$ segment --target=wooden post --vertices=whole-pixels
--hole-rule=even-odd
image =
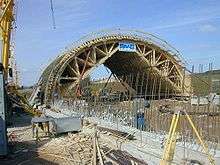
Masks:
[[[96,125],[95,127],[94,130],[95,128],[94,133],[93,146],[93,163],[91,164],[96,165],[97,163],[97,152],[96,148],[97,150],[96,143],[97,134]]]

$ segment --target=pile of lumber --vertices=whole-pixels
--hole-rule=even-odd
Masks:
[[[93,151],[93,147],[92,136],[81,133],[76,133],[78,134],[68,134],[68,136],[64,137],[55,138],[43,146],[37,151],[39,152],[48,155],[56,157],[59,159],[62,159],[66,161],[66,163],[71,164],[89,164],[91,161],[93,154],[92,149]]]

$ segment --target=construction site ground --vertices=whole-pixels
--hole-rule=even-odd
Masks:
[[[24,114],[14,116],[13,124],[8,130],[10,145],[10,154],[6,157],[0,159],[0,165],[10,165],[14,164],[23,165],[36,165],[40,164],[45,165],[54,164],[90,164],[94,158],[94,147],[93,143],[96,129],[97,133],[97,147],[101,156],[102,157],[97,156],[99,160],[97,164],[101,162],[100,158],[103,159],[104,164],[119,164],[124,165],[143,164],[159,164],[164,147],[162,142],[164,137],[164,135],[155,134],[155,133],[144,132],[134,128],[123,126],[102,120],[98,118],[88,118],[84,119],[84,126],[80,132],[73,132],[56,136],[48,137],[42,137],[37,141],[32,137],[31,116]],[[209,164],[207,157],[207,155],[203,154],[201,147],[195,144],[194,145],[186,143],[179,142],[176,148],[176,153],[174,159],[173,164],[183,164],[192,160],[198,161],[201,164]],[[220,164],[220,154],[219,150],[215,150],[215,160],[216,164]],[[182,160],[184,156],[186,160]],[[183,146],[188,146],[188,148]]]
[[[14,116],[13,125],[16,125],[16,127],[11,126],[11,128],[8,128],[9,141],[10,149],[10,154],[6,157],[0,159],[0,165],[10,165],[14,164],[19,165],[27,165],[32,164],[36,165],[43,164],[41,165],[62,164],[90,164],[93,159],[93,150],[94,128],[94,124],[90,123],[86,126],[84,126],[80,132],[73,132],[50,137],[43,137],[43,132],[41,138],[37,141],[32,136],[31,115],[23,114],[18,116]],[[103,134],[98,131],[98,141],[102,155],[104,164],[148,164],[143,161],[136,158],[129,154],[128,152],[119,150],[112,142],[114,138],[109,134]],[[108,141],[105,140],[108,139]]]

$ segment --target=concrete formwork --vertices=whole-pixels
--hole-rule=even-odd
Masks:
[[[91,73],[93,69],[102,64],[109,68],[116,76],[121,76],[125,74],[142,72],[151,77],[143,80],[148,79],[148,85],[154,83],[154,78],[162,77],[161,92],[165,92],[165,86],[174,91],[173,93],[180,94],[187,93],[187,89],[189,88],[190,82],[185,76],[184,65],[183,61],[180,56],[179,52],[166,42],[153,35],[144,32],[124,30],[117,29],[112,31],[104,31],[92,34],[85,37],[77,42],[67,51],[57,57],[44,71],[38,83],[38,87],[32,96],[31,101],[35,98],[37,92],[42,91],[44,95],[44,101],[46,104],[50,104],[55,94],[58,95],[62,98],[74,97],[77,89],[77,84]],[[120,44],[124,44],[132,44],[132,49],[129,48],[125,50],[121,49]],[[126,80],[124,80],[126,84]]]

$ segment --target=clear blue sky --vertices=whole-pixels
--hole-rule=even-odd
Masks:
[[[15,37],[16,49],[16,57],[19,69],[21,73],[21,77],[23,85],[31,85],[36,82],[43,68],[63,50],[72,43],[87,33],[98,30],[118,27],[125,28],[132,28],[152,33],[157,35],[171,44],[181,52],[190,65],[195,64],[206,64],[213,62],[215,69],[220,68],[220,0],[53,0],[55,13],[56,29],[53,30],[50,6],[49,0],[17,0],[18,9],[17,18],[17,28]]]

